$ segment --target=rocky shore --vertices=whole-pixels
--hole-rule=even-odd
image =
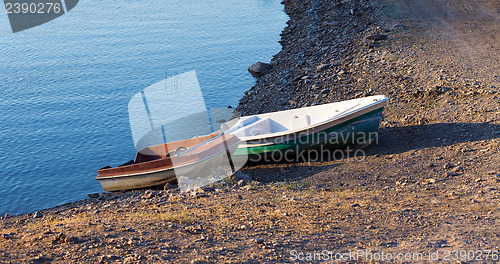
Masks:
[[[238,110],[244,114],[260,113],[308,106],[376,94],[386,94],[390,100],[385,110],[378,141],[364,150],[365,158],[326,159],[320,162],[285,164],[263,164],[246,167],[238,175],[200,190],[182,194],[173,185],[164,190],[143,190],[89,195],[88,199],[29,214],[3,217],[0,221],[0,263],[258,263],[327,262],[348,256],[336,262],[389,262],[388,255],[396,262],[435,262],[435,256],[446,263],[497,263],[500,249],[500,54],[500,3],[495,0],[419,0],[284,0],[284,8],[290,19],[282,34],[282,51],[274,56],[267,73],[258,77],[256,85],[241,99]],[[395,259],[400,254],[412,254],[410,259]]]

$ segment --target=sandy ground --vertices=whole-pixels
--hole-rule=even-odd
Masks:
[[[493,0],[473,0],[297,1],[284,1],[290,20],[282,35],[283,50],[272,60],[273,70],[258,79],[257,83],[241,101],[239,109],[244,113],[263,112],[299,107],[375,94],[384,94],[391,98],[384,112],[378,142],[364,149],[365,158],[332,158],[310,163],[251,165],[242,170],[254,180],[240,185],[232,178],[200,191],[182,194],[175,190],[143,190],[106,194],[32,214],[8,217],[0,221],[0,263],[78,263],[101,262],[132,263],[220,263],[365,262],[434,263],[438,260],[447,263],[497,263],[500,249],[500,53],[500,2]],[[385,40],[366,39],[375,34],[388,36]]]

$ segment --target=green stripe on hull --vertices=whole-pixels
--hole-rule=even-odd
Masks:
[[[300,150],[317,145],[327,145],[330,147],[339,147],[351,145],[358,145],[359,136],[365,135],[363,139],[367,140],[372,139],[365,136],[378,131],[380,120],[382,115],[383,107],[344,122],[315,133],[295,139],[292,139],[285,142],[265,146],[244,148],[239,148],[234,152],[233,156],[244,155],[253,155],[266,154],[278,151],[284,152],[290,149],[295,150]],[[338,142],[340,138],[342,142]],[[335,135],[335,138],[331,135]]]

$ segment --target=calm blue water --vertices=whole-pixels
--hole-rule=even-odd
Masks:
[[[247,71],[247,67],[256,61],[269,61],[280,48],[278,39],[287,19],[279,0],[168,1],[107,1],[82,1],[70,12],[55,20],[32,29],[13,34],[10,29],[6,14],[0,11],[0,215],[29,212],[84,198],[88,193],[103,192],[95,178],[97,169],[109,164],[115,166],[133,158],[135,151],[128,121],[127,103],[134,94],[165,77],[165,68],[171,73],[196,70],[208,107],[222,107],[236,104],[246,90],[254,84],[254,80]]]

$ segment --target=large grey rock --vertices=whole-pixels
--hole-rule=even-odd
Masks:
[[[267,73],[271,70],[272,66],[270,64],[261,62],[256,62],[258,63],[255,63],[248,68],[248,71],[255,77],[259,77]]]

